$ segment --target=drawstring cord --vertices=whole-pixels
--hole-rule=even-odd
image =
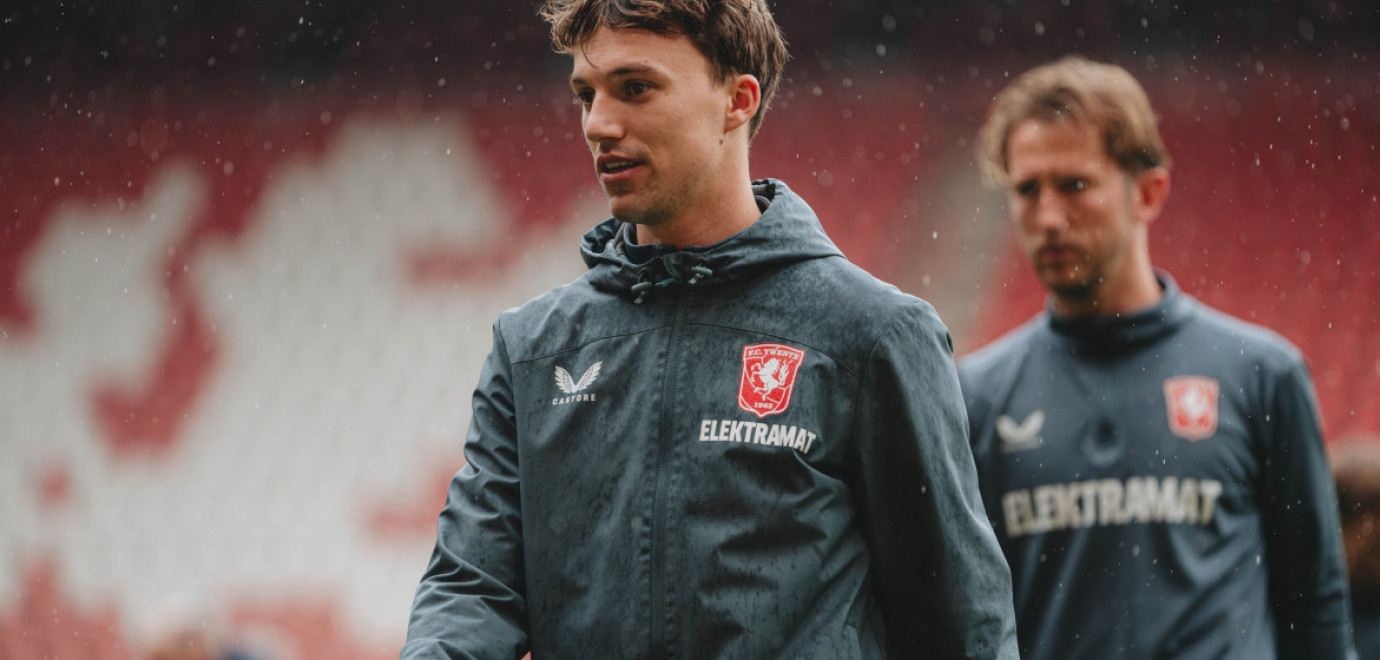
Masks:
[[[698,283],[701,279],[709,277],[713,275],[713,271],[706,266],[704,259],[700,259],[692,268],[693,276],[687,281],[687,285],[693,286]]]
[[[669,276],[658,282],[654,283],[648,280],[649,267],[639,268],[639,279],[631,288],[631,292],[635,294],[634,304],[641,304],[645,299],[654,286],[661,288],[666,288],[678,281],[675,277]],[[700,259],[692,268],[693,275],[685,284],[693,286],[703,279],[713,275],[713,271],[705,265],[705,259]]]
[[[633,304],[641,304],[654,284],[647,280],[647,276],[648,268],[644,267],[639,270],[638,282],[631,287],[631,292],[637,295]]]

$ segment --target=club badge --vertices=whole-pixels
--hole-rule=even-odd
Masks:
[[[1174,435],[1192,441],[1198,441],[1212,436],[1217,429],[1219,384],[1215,379],[1202,376],[1178,376],[1164,381],[1163,386],[1170,429]]]
[[[781,413],[788,408],[799,368],[805,355],[804,350],[780,344],[757,344],[744,347],[738,401],[740,408],[761,418]]]

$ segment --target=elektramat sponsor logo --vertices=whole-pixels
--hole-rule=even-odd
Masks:
[[[1219,481],[1172,477],[1133,477],[1125,480],[1107,479],[1037,486],[1033,489],[1014,490],[1003,494],[1002,505],[1008,537],[1087,527],[1153,523],[1209,525],[1213,522],[1217,502],[1223,488]]]
[[[574,380],[570,373],[560,366],[555,366],[554,377],[559,390],[568,396],[554,397],[552,401],[552,406],[585,401],[592,402],[597,401],[597,394],[592,392],[583,392],[597,380],[603,362],[596,362],[587,369],[578,381]]]
[[[813,432],[794,426],[747,421],[706,419],[701,422],[699,442],[731,442],[786,447],[808,454],[818,436]]]

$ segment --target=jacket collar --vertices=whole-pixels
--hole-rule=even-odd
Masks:
[[[1176,331],[1194,315],[1195,307],[1192,298],[1182,293],[1174,280],[1168,273],[1156,270],[1155,276],[1163,291],[1162,299],[1152,307],[1131,314],[1088,317],[1070,317],[1058,315],[1054,310],[1053,301],[1047,301],[1046,308],[1050,328],[1055,336],[1068,342],[1071,348],[1092,353],[1114,353],[1153,342]]]
[[[599,289],[625,293],[640,302],[657,291],[678,284],[701,287],[719,285],[805,260],[843,255],[825,233],[816,215],[803,200],[779,180],[764,179],[751,183],[760,207],[765,206],[762,216],[749,227],[713,245],[678,248],[660,245],[637,245],[633,241],[635,226],[613,219],[607,220],[586,233],[581,244],[582,257],[589,268],[588,280]]]

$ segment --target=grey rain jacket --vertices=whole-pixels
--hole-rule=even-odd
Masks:
[[[1166,273],[1158,273],[1164,295],[1160,303],[1142,312],[1117,317],[1069,318],[1046,312],[963,360],[960,371],[970,417],[974,453],[988,511],[1012,570],[1022,656],[1028,660],[1143,658],[1183,660],[1248,659],[1342,660],[1350,650],[1347,588],[1338,510],[1310,379],[1300,352],[1277,334],[1210,309],[1182,292]]]
[[[929,305],[873,278],[843,258],[807,205],[778,180],[753,184],[764,214],[754,225],[714,246],[681,249],[629,244],[632,227],[610,219],[586,234],[581,248],[589,273],[500,316],[473,401],[465,464],[451,483],[432,558],[417,592],[402,658],[517,658],[530,649],[534,658],[1017,658],[1009,572],[981,504],[948,333]]]

